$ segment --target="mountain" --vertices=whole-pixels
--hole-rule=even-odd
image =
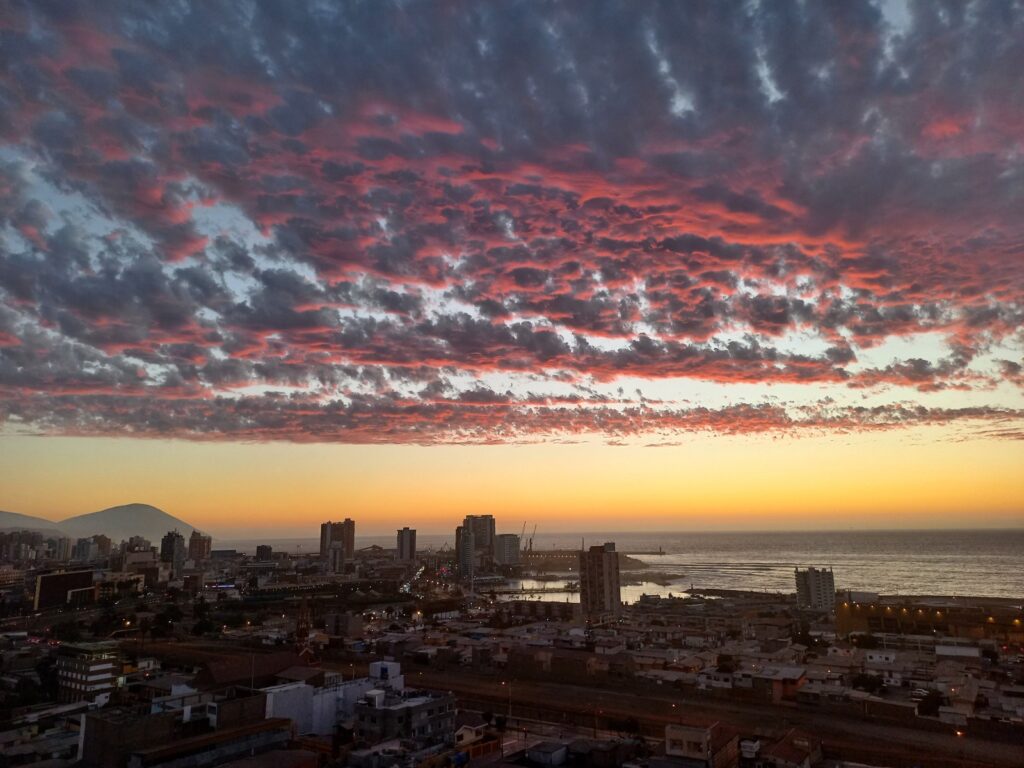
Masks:
[[[49,535],[63,535],[56,523],[42,518],[12,512],[0,511],[0,531],[24,530],[37,531]]]
[[[161,538],[169,531],[177,529],[187,540],[194,528],[192,525],[148,504],[132,503],[68,518],[56,524],[62,530],[66,531],[71,537],[87,537],[96,534],[103,534],[109,537],[116,543],[135,535],[143,536],[155,544],[159,544]]]

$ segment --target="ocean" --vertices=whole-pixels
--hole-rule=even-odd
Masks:
[[[670,575],[670,586],[647,584],[624,589],[624,599],[630,600],[626,593],[677,594],[690,589],[737,589],[794,592],[793,568],[810,566],[834,568],[836,588],[879,592],[885,594],[983,596],[1019,599],[1024,603],[1024,529],[1003,530],[947,530],[913,531],[628,533],[614,532],[536,534],[533,549],[570,548],[613,541],[621,552],[655,553],[660,549],[665,554],[640,554],[635,557],[650,565],[650,571]],[[293,553],[318,551],[318,538],[267,540],[217,540],[214,547],[253,552],[258,543],[271,543],[275,549]],[[454,546],[453,535],[418,535],[417,547],[422,550]],[[357,548],[373,545],[395,548],[394,536],[357,537]]]

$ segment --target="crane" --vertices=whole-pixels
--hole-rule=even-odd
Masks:
[[[521,550],[525,551],[526,544],[525,539],[525,534],[527,523],[528,522],[524,520],[521,533],[519,538],[520,548]]]
[[[533,548],[534,537],[537,529],[536,523],[529,539],[529,551],[532,552]]]

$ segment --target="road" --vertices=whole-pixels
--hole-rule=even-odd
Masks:
[[[967,765],[1024,768],[1024,744],[1011,744],[955,736],[952,725],[948,734],[847,717],[809,710],[763,704],[683,697],[678,690],[655,687],[643,695],[628,692],[565,684],[514,681],[511,709],[516,716],[529,715],[557,725],[568,720],[593,717],[596,729],[598,721],[638,719],[656,728],[681,719],[720,720],[748,733],[784,732],[788,728],[799,727],[821,738],[826,746],[862,761],[875,757],[876,764]],[[497,679],[473,674],[459,669],[441,671],[411,668],[405,671],[406,685],[452,691],[466,708],[488,708],[497,714],[508,712],[508,689]],[[348,672],[348,664],[336,666]]]
[[[7,617],[0,620],[0,631],[22,631],[37,632],[59,624],[74,622],[91,623],[110,608],[104,605],[96,605],[76,610],[64,609],[49,609],[35,614]],[[155,595],[145,598],[130,598],[113,607],[115,611],[121,614],[136,613],[141,607],[147,610],[154,610],[165,603],[166,599],[163,595]]]

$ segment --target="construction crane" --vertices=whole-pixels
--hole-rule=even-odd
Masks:
[[[529,539],[529,551],[532,552],[533,548],[534,537],[537,529],[536,523]]]
[[[520,549],[525,552],[526,543],[525,538],[525,534],[527,523],[528,522],[524,521],[519,539],[520,545]]]

